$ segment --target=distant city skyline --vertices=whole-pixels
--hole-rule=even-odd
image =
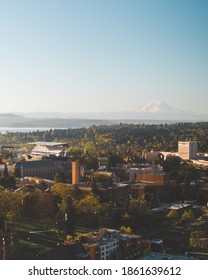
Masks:
[[[0,16],[0,86],[1,106],[0,113],[15,112],[35,112],[39,111],[48,112],[116,112],[132,110],[139,107],[143,107],[154,100],[160,100],[175,108],[199,114],[207,114],[208,90],[208,0],[117,0],[62,0],[58,1],[50,0],[18,0],[1,1]]]

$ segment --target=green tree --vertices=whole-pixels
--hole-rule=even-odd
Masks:
[[[149,190],[146,190],[141,199],[140,200],[140,204],[141,204],[150,208],[153,208],[157,206],[158,204],[157,197],[156,193],[153,192]]]
[[[33,197],[31,193],[28,193],[24,195],[23,204],[23,216],[26,217],[35,218],[36,216],[36,214],[34,210],[34,205],[35,205],[37,201],[36,200],[34,195]]]
[[[185,161],[181,161],[181,163],[178,173],[178,177],[180,182],[189,183],[193,180],[194,180],[198,179],[199,175],[199,173],[197,169],[191,164]]]
[[[67,185],[63,183],[55,183],[51,188],[51,193],[53,196],[57,205],[59,213],[62,216],[66,213],[68,205],[68,198],[71,198],[72,196],[73,191],[73,187]]]
[[[53,196],[57,196],[61,198],[62,199],[66,198],[67,197],[71,197],[72,195],[73,189],[74,188],[70,186],[63,183],[56,183],[52,186],[51,187],[51,192]]]
[[[115,205],[111,202],[107,202],[109,203],[102,203],[102,207],[99,214],[99,226],[101,227],[118,228],[121,226],[122,222],[122,217],[124,210],[119,204]]]
[[[41,193],[43,192],[39,193],[39,194],[37,202],[36,207],[38,210],[38,216],[42,219],[48,220],[49,219],[53,217],[54,213],[54,207],[53,200],[51,194],[47,193]]]
[[[15,177],[20,178],[21,178],[21,169],[19,167],[15,167],[15,175],[14,173]]]
[[[141,204],[140,201],[136,200],[131,200],[128,207],[127,212],[130,218],[131,219],[128,219],[130,223],[128,225],[132,227],[134,231],[137,231],[138,229],[139,228],[148,226],[153,224],[153,217],[152,212],[147,205]]]
[[[59,171],[57,171],[54,178],[54,182],[56,183],[60,183],[65,181],[65,178],[63,177],[65,177],[63,173]]]
[[[121,164],[123,163],[123,159],[118,155],[115,153],[110,153],[109,157],[108,158],[108,163],[109,167],[116,167],[117,164]]]
[[[79,201],[76,205],[77,210],[88,213],[88,214],[99,213],[102,208],[99,197],[92,193],[90,193]]]
[[[5,187],[1,185],[0,186],[0,192],[5,190]]]
[[[168,173],[170,174],[170,178],[173,179],[177,179],[178,181],[178,174],[181,167],[181,158],[180,158],[176,156],[172,156],[170,157],[166,157],[168,158],[164,161],[160,162],[162,164],[164,172]]]
[[[16,182],[15,177],[11,176],[4,176],[0,178],[0,185],[3,185],[5,188],[10,189],[15,189],[16,187]]]
[[[8,177],[9,175],[8,171],[7,164],[4,165],[4,170],[3,175],[4,177]]]
[[[82,225],[90,227],[97,227],[98,225],[99,216],[102,209],[102,205],[100,202],[100,201],[99,197],[92,193],[90,193],[83,198],[78,201],[76,199],[73,204],[74,205],[77,217],[77,219]]]

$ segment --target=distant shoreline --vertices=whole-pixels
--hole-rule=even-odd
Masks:
[[[20,132],[25,133],[30,132],[41,131],[45,131],[50,130],[55,128],[36,127],[0,127],[0,133],[2,134],[6,134],[8,132],[15,133]]]
[[[23,133],[39,131],[45,131],[58,129],[62,129],[64,130],[69,129],[73,129],[88,128],[95,125],[95,126],[104,125],[111,126],[109,125],[127,124],[131,124],[135,125],[139,124],[156,125],[172,124],[177,123],[204,122],[208,122],[206,121],[192,121],[164,120],[105,120],[86,120],[79,120],[79,122],[71,120],[68,124],[64,123],[63,126],[59,125],[55,122],[53,127],[47,126],[25,126],[25,124],[22,125],[24,126],[0,126],[0,134],[6,134],[7,132],[16,133]]]

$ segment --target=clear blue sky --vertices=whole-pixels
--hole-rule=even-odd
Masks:
[[[127,110],[142,106],[153,100],[161,100],[176,108],[201,113],[207,113],[208,101],[208,0],[12,0],[0,0],[0,82],[1,112],[57,111],[68,112],[117,111]]]

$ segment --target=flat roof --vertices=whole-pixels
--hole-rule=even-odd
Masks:
[[[151,242],[153,244],[159,244],[157,245],[163,244],[163,240],[161,239],[152,239]]]
[[[154,252],[150,252],[149,254],[138,259],[141,260],[190,260],[193,258],[183,255],[178,255],[166,254]]]
[[[33,145],[37,145],[50,146],[67,146],[67,143],[53,142],[46,142],[42,141],[38,141],[36,142],[32,142],[27,144]]]
[[[191,206],[191,204],[181,203],[177,204],[175,204],[169,207],[169,209],[174,210],[176,210]]]

